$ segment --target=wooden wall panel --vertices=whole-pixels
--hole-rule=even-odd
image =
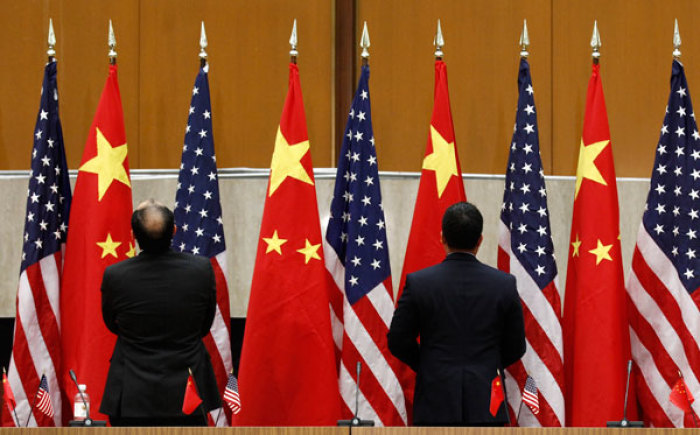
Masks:
[[[691,0],[659,1],[650,0],[630,1],[593,0],[584,2],[554,1],[553,6],[553,84],[554,106],[553,130],[555,149],[554,174],[575,175],[581,137],[586,91],[591,70],[590,41],[594,20],[597,19],[602,42],[601,74],[609,118],[617,176],[650,177],[656,147],[668,97],[672,57],[673,19],[678,16],[683,45],[682,51],[690,88],[697,102],[700,97],[700,37],[695,30],[700,23],[700,2]]]
[[[199,46],[200,22],[204,19],[209,43],[210,81],[214,135],[218,167],[269,167],[276,132],[288,84],[289,38],[294,17],[298,19],[299,55],[298,60],[314,165],[318,167],[331,167],[332,85],[331,56],[333,20],[331,2],[320,0],[294,3],[283,0],[266,0],[258,2],[240,1],[225,2],[212,0],[194,2],[181,0],[141,1],[141,97],[140,112],[142,127],[140,133],[142,167],[177,168],[180,162],[182,144],[193,83],[199,68]]]
[[[371,86],[373,119],[380,170],[416,171],[420,169],[425,148],[432,108],[434,77],[433,39],[437,21],[440,17],[445,40],[444,59],[447,65],[452,109],[457,144],[463,171],[471,173],[504,173],[516,110],[519,52],[518,42],[523,18],[527,18],[532,43],[530,60],[535,90],[542,151],[546,173],[551,169],[551,71],[551,15],[550,0],[528,2],[494,1],[488,0],[427,2],[398,0],[378,2],[370,0],[358,0],[357,25],[360,33],[363,20],[367,20],[371,37]]]
[[[58,10],[52,14],[59,41],[57,52],[59,63],[58,71],[60,100],[60,110],[69,168],[77,169],[80,163],[89,128],[108,74],[108,20],[112,20],[117,42],[119,84],[122,101],[130,167],[140,168],[138,134],[140,126],[138,114],[138,104],[140,93],[138,76],[140,47],[138,0],[131,0],[115,2],[96,2],[92,0],[62,0],[49,3]],[[39,109],[35,102],[34,112]]]
[[[33,140],[32,135],[37,115],[43,68],[46,62],[46,54],[49,16],[53,18],[57,40],[58,80],[60,110],[69,167],[76,168],[80,161],[86,137],[108,71],[107,42],[108,18],[112,19],[117,33],[119,60],[125,64],[120,67],[120,82],[125,108],[125,121],[129,144],[138,134],[138,117],[136,112],[127,108],[130,103],[135,108],[138,96],[138,17],[135,0],[115,2],[94,2],[90,0],[68,0],[44,1],[31,0],[20,2],[4,1],[0,20],[0,51],[4,59],[0,82],[0,169],[28,169]]]

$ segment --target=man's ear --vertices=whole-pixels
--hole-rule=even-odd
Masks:
[[[474,247],[474,252],[475,256],[477,254],[480,247],[483,241],[483,235],[481,235],[478,240],[475,249]]]

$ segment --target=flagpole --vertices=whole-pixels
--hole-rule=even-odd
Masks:
[[[289,42],[291,48],[289,53],[290,55],[290,62],[297,65],[297,58],[298,54],[297,47],[297,21],[298,20],[294,19],[292,31]]]
[[[434,51],[435,60],[438,61],[442,60],[443,54],[442,48],[445,44],[441,28],[441,23],[439,18],[437,21],[437,27],[436,34],[434,38],[435,53]]]
[[[601,42],[599,31],[598,32],[597,19],[594,22],[594,27],[592,35],[590,44],[592,51],[593,64],[597,65],[599,63]]]
[[[110,65],[117,65],[117,52],[115,51],[116,43],[116,39],[115,37],[111,19],[110,18],[109,22],[108,45],[110,49],[108,54],[110,61]]]

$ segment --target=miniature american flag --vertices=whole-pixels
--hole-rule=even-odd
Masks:
[[[232,372],[229,376],[228,380],[223,396],[225,402],[229,407],[234,415],[241,411],[240,410],[241,405],[238,386],[238,382],[236,378]]]
[[[37,407],[41,412],[49,417],[49,418],[53,418],[54,414],[54,410],[52,405],[47,379],[45,375],[42,376],[38,392],[36,398],[37,403]]]
[[[523,388],[522,400],[531,410],[533,414],[537,415],[539,412],[539,403],[538,392],[536,384],[534,380],[531,376],[527,376],[526,383],[524,389]]]

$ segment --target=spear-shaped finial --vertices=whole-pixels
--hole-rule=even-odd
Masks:
[[[108,45],[110,49],[108,54],[110,59],[110,64],[116,64],[117,53],[115,50],[116,44],[116,40],[111,19],[109,21],[109,26]]]
[[[56,53],[55,50],[56,39],[52,21],[51,17],[49,22],[48,41],[48,47],[47,54],[49,58],[49,62],[53,61]]]
[[[592,56],[595,63],[597,63],[600,57],[600,53],[599,50],[601,46],[601,40],[597,24],[597,20],[594,21],[594,26],[592,35],[590,45],[593,51]]]
[[[200,51],[199,56],[202,62],[205,63],[207,58],[207,54],[206,50],[205,50],[208,45],[208,43],[205,30],[204,22],[202,20],[201,24],[200,41]]]
[[[680,59],[681,53],[680,49],[681,45],[681,39],[679,31],[678,23],[677,19],[675,19],[673,41],[674,49],[672,54],[675,59]]]
[[[291,48],[289,53],[291,58],[292,63],[296,63],[296,57],[298,56],[297,45],[297,21],[298,20],[294,19],[293,26],[289,42]]]
[[[441,59],[443,55],[442,47],[444,46],[444,39],[442,34],[441,25],[440,19],[438,19],[437,24],[437,29],[436,34],[434,38],[434,42],[435,50],[434,55],[437,59]]]
[[[528,48],[530,44],[528,32],[526,18],[523,21],[523,27],[520,38],[519,42],[521,49],[520,56],[526,59],[529,55]]]
[[[365,64],[369,57],[369,53],[368,49],[370,46],[370,40],[368,30],[367,23],[365,20],[363,30],[361,37],[360,46],[362,50],[361,56],[363,60]]]

